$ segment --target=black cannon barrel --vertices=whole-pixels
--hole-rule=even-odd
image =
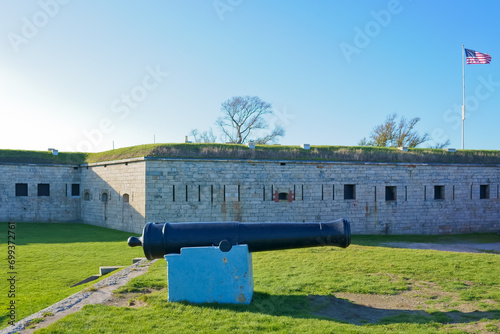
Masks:
[[[142,246],[146,257],[150,260],[163,257],[167,254],[180,253],[180,249],[184,247],[219,246],[222,251],[229,251],[233,245],[247,244],[250,252],[254,252],[320,246],[336,246],[345,248],[349,246],[351,237],[349,221],[343,219],[324,223],[318,222],[292,223],[251,223],[229,222],[201,222],[179,223],[147,223],[144,228],[142,238],[130,237],[127,244],[132,247]]]

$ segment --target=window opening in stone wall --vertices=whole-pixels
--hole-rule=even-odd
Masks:
[[[271,200],[273,201],[275,196],[274,191],[274,187],[275,186],[271,185]]]
[[[198,200],[200,203],[201,199],[201,185],[199,185],[198,188]]]
[[[445,198],[445,186],[439,185],[435,186],[434,187],[434,199],[437,200],[444,200]]]
[[[50,185],[48,184],[38,184],[38,196],[50,196]]]
[[[108,200],[108,194],[106,193],[102,193],[101,197],[101,201],[103,202],[107,202]]]
[[[471,185],[470,190],[470,199],[473,199],[473,185]]]
[[[355,185],[353,184],[345,184],[344,187],[344,199],[347,200],[353,200],[356,198],[355,189]]]
[[[65,184],[65,196],[68,197],[68,184]]]
[[[332,185],[332,200],[335,200],[335,187],[336,186]]]
[[[223,200],[225,203],[226,199],[226,187],[224,184],[223,189]]]
[[[285,166],[287,164],[283,162],[280,163],[281,166]]]
[[[84,200],[86,201],[90,201],[90,194],[87,190],[85,193],[84,191]]]
[[[321,200],[324,200],[324,185],[322,185],[321,188]]]
[[[80,196],[80,184],[72,184],[71,191],[71,196],[76,197]]]
[[[188,200],[188,185],[186,185],[185,188],[185,199],[187,203]]]
[[[175,202],[175,185],[173,185],[172,188],[172,195],[173,193],[172,201]]]
[[[211,203],[213,203],[213,189],[214,189],[212,184],[211,187]]]
[[[374,193],[374,200],[376,203],[377,197],[377,195],[376,186],[373,187]]]
[[[125,193],[123,195],[123,201],[124,203],[128,203],[129,201],[129,194]]]
[[[407,201],[407,186],[405,186],[405,201]]]
[[[238,183],[238,203],[240,200],[240,186]]]
[[[424,201],[426,201],[426,186],[424,186]]]
[[[28,184],[24,183],[16,183],[15,186],[15,196],[19,196],[17,197],[24,196],[28,196]]]
[[[304,185],[302,185],[301,188],[301,199],[303,202],[304,198]]]
[[[489,185],[480,185],[480,199],[489,199],[490,197],[490,189]]]
[[[265,187],[264,185],[262,189],[263,191],[263,201],[265,201]]]
[[[385,189],[385,200],[388,201],[396,201],[397,199],[397,187],[395,186],[386,186]]]
[[[279,193],[279,200],[288,200],[288,193],[284,192],[280,192],[282,193]]]
[[[452,188],[452,200],[455,200],[455,185],[453,185]]]

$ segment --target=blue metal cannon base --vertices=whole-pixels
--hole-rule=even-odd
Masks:
[[[168,273],[168,300],[173,302],[184,301],[195,303],[212,303],[249,304],[253,296],[253,278],[252,255],[248,250],[248,245],[235,245],[227,252],[222,252],[217,246],[199,247],[191,247],[181,248],[180,254],[168,254],[164,256],[167,263]]]

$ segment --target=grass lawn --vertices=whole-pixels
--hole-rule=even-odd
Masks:
[[[500,242],[499,235],[444,236],[353,236],[353,244],[346,249],[327,247],[256,253],[253,256],[255,293],[251,305],[237,305],[172,303],[167,301],[166,263],[161,259],[144,275],[134,279],[116,292],[116,300],[124,306],[87,305],[80,312],[70,315],[38,332],[42,333],[199,333],[226,332],[339,333],[385,333],[390,332],[423,333],[446,332],[454,333],[471,332],[500,333],[500,255],[494,254],[458,253],[381,247],[379,243],[388,241],[427,242],[445,242],[458,239],[467,242]]]
[[[258,145],[253,149],[249,149],[246,145],[207,143],[172,143],[170,144],[148,144],[122,148],[96,153],[60,152],[58,156],[53,156],[51,152],[43,151],[0,150],[0,162],[19,163],[74,164],[79,164],[144,157],[189,158],[214,159],[250,159],[334,161],[398,162],[419,163],[451,163],[496,164],[500,163],[500,151],[486,150],[459,150],[453,153],[439,149],[419,148],[411,148],[407,151],[401,151],[393,147],[343,146],[311,146],[309,150],[305,150],[298,146],[272,145]]]
[[[0,328],[6,327],[8,323],[7,303],[14,299],[16,304],[16,321],[30,315],[95,283],[95,281],[72,288],[70,286],[92,275],[98,274],[100,266],[123,265],[131,265],[134,257],[144,257],[142,249],[127,247],[126,241],[131,233],[82,224],[42,223],[17,223],[15,230],[15,269],[16,273],[15,298],[7,298],[7,293],[9,289],[6,272],[10,272],[7,262],[7,238],[8,228],[7,223],[0,223],[0,250],[1,254],[0,271],[2,275],[0,282],[1,300],[0,313]]]

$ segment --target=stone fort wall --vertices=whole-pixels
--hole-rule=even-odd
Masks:
[[[433,234],[500,231],[500,165],[429,164],[291,161],[142,158],[78,166],[0,165],[0,220],[31,221],[67,221],[80,220],[86,223],[140,233],[145,222],[227,221],[264,222],[295,221],[326,221],[341,218],[350,220],[353,234]],[[46,198],[35,194],[37,183],[50,182],[51,195]],[[28,183],[28,196],[16,196],[16,183]],[[80,196],[71,196],[72,184],[79,184]]]
[[[97,225],[109,228],[133,232],[141,233],[145,223],[144,217],[146,216],[145,205],[145,173],[146,162],[140,160],[122,161],[118,163],[92,164],[81,167],[82,187],[82,191],[81,206],[82,210],[81,219],[84,223]]]
[[[0,168],[0,221],[37,222],[79,221],[81,213],[80,195],[73,191],[73,185],[81,184],[81,174],[78,166],[56,165],[12,164],[1,163]]]
[[[352,232],[360,234],[428,234],[500,231],[500,202],[499,198],[500,166],[446,165],[391,163],[357,163],[282,161],[178,160],[158,159],[148,161],[146,171],[146,221],[228,221],[233,220],[249,222],[256,221],[270,222],[289,221],[327,221],[344,217],[351,222]]]

